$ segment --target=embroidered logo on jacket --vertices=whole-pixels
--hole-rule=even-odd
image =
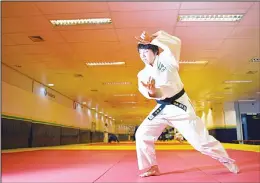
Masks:
[[[166,69],[166,67],[160,62],[158,62],[157,65],[157,67],[160,72],[164,72]]]

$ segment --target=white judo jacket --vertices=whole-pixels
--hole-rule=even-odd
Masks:
[[[152,40],[151,44],[156,45],[164,50],[156,57],[153,66],[145,63],[145,67],[137,74],[138,80],[138,88],[141,93],[148,99],[153,99],[160,100],[174,96],[176,94],[182,90],[184,86],[178,73],[179,69],[179,61],[181,45],[181,41],[179,38],[172,36],[167,33],[163,31],[157,32],[158,36]],[[161,96],[160,98],[154,98],[150,97],[147,90],[141,83],[142,80],[145,83],[147,83],[150,76],[155,79],[155,87],[159,89]]]

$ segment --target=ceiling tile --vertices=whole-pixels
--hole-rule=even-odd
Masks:
[[[64,14],[68,13],[72,14],[74,13],[79,14],[77,13],[94,12],[107,12],[108,10],[108,6],[107,2],[35,2],[36,5],[40,10],[43,14]]]
[[[218,57],[221,58],[222,62],[224,62],[228,65],[234,64],[234,65],[239,63],[240,64],[242,65],[249,62],[249,60],[253,58],[254,57],[260,57],[259,48],[260,48],[259,41],[258,41],[254,39],[226,39],[222,44],[219,50],[219,52]],[[237,54],[239,53],[244,53],[242,54]]]
[[[32,63],[39,62],[43,62],[45,58],[50,57],[51,57],[51,55],[45,54],[32,55],[28,54],[11,54],[9,55],[3,55],[3,62],[8,63],[16,64],[20,65]],[[19,56],[19,59],[17,59],[17,55]]]
[[[137,39],[136,41],[135,36],[140,36],[143,31],[144,31],[151,35],[151,34],[155,33],[160,30],[163,30],[171,34],[173,33],[173,27],[169,27],[171,26],[167,27],[162,27],[144,28],[131,28],[123,29],[125,28],[120,29],[116,29],[116,32],[119,38],[119,41],[126,44],[133,43],[137,44]]]
[[[109,52],[113,51],[113,52],[120,48],[120,44],[117,42],[105,42],[101,44],[92,44],[86,43],[80,42],[82,43],[70,43],[70,47],[72,48],[75,53],[87,52],[91,53],[92,51],[96,51],[98,53],[99,51],[104,52]]]
[[[252,38],[259,39],[259,33],[260,35],[259,28],[259,27],[238,26],[236,27],[235,27],[231,34],[227,37],[230,38]]]
[[[162,11],[156,11],[136,12],[112,12],[111,14],[114,21],[114,24],[116,28],[120,28],[139,27],[145,28],[154,27],[164,27],[165,25],[174,27],[173,26],[175,25],[177,19],[177,15],[178,11],[176,10],[166,10]],[[157,15],[159,14],[160,16]]]
[[[182,47],[192,47],[194,49],[200,48],[201,49],[207,49],[209,50],[218,49],[221,44],[222,43],[224,39],[200,39],[196,37],[192,37],[194,38],[183,38],[181,39],[182,45]]]
[[[7,35],[9,34],[2,34],[2,45],[15,45],[15,42]]]
[[[206,10],[213,9],[231,9],[229,10],[236,9],[246,9],[250,8],[250,6],[254,3],[252,2],[182,2],[180,10],[181,9],[202,9]]]
[[[2,7],[2,17],[15,17],[34,16],[41,15],[41,13],[34,4],[34,2],[3,2],[1,3]]]
[[[181,60],[193,60],[197,59],[201,60],[207,58],[217,58],[218,54],[218,50],[211,50],[203,49],[199,47],[188,47],[183,46],[181,50],[181,57],[180,55]]]
[[[45,17],[41,16],[31,16],[29,17],[10,18],[2,18],[2,29],[3,33],[13,33],[31,31],[36,31],[34,30],[40,31],[47,30],[51,30],[52,26]]]
[[[238,55],[237,53],[239,52],[243,52],[244,55],[246,51],[250,53],[252,50],[257,51],[259,47],[259,41],[254,39],[226,39],[222,44],[220,50],[224,50],[228,51],[228,52],[233,54]],[[242,55],[243,54],[239,55],[242,56]]]
[[[123,12],[130,11],[139,11],[156,10],[160,10],[179,9],[181,3],[179,2],[108,2],[109,8],[110,6],[110,11],[125,11]]]
[[[38,44],[55,43],[64,43],[65,41],[58,32],[50,31],[29,31],[25,33],[16,33],[8,34],[8,35],[15,43],[20,44]],[[44,42],[34,42],[28,37],[30,36],[39,36],[43,38]]]
[[[45,45],[52,51],[50,53],[57,55],[62,55],[60,56],[64,55],[66,56],[74,54],[73,53],[73,52],[69,44],[67,43],[56,43],[54,44],[49,44]]]
[[[44,45],[21,45],[17,46],[4,46],[3,49],[3,54],[47,54],[51,52],[51,49]]]
[[[239,26],[255,26],[259,28],[260,24],[260,2],[256,2],[249,10],[245,15],[238,25]]]
[[[81,63],[81,64],[85,64],[85,62],[112,61],[125,61],[125,57],[124,55],[122,56],[120,51],[120,45],[116,42],[104,42],[104,43],[97,45],[98,44],[81,43],[70,43],[69,45],[73,52],[73,59]]]
[[[109,29],[107,30],[86,30],[68,31],[60,31],[60,33],[64,38],[67,42],[114,42],[118,41],[115,31],[113,29]]]
[[[193,39],[191,38],[202,39],[221,39],[225,38],[230,34],[233,29],[233,27],[191,27],[193,28],[187,27],[176,27],[175,32],[175,36],[180,37],[180,39],[186,38]]]

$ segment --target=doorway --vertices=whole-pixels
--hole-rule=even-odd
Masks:
[[[260,113],[249,113],[245,114],[241,114],[242,125],[243,135],[243,139],[246,140],[250,140],[248,141],[255,140],[260,140],[260,135],[259,131],[260,127]]]

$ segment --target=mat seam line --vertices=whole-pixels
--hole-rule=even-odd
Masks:
[[[221,183],[221,182],[210,175],[209,175],[203,171],[198,167],[194,167],[197,169],[205,175],[209,176],[211,178],[219,183]],[[178,155],[181,159],[184,159],[182,160],[186,163],[188,163],[185,158],[182,157]]]
[[[220,183],[222,182],[216,179],[216,178],[211,175],[208,174],[202,170],[198,167],[197,169],[199,170],[204,174],[210,177],[214,180],[215,180],[219,183]]]
[[[95,183],[97,181],[111,169],[117,164],[123,160],[126,155],[125,155],[121,158],[123,159],[121,159],[117,162],[114,164],[109,168],[102,174],[96,179],[92,182]]]

